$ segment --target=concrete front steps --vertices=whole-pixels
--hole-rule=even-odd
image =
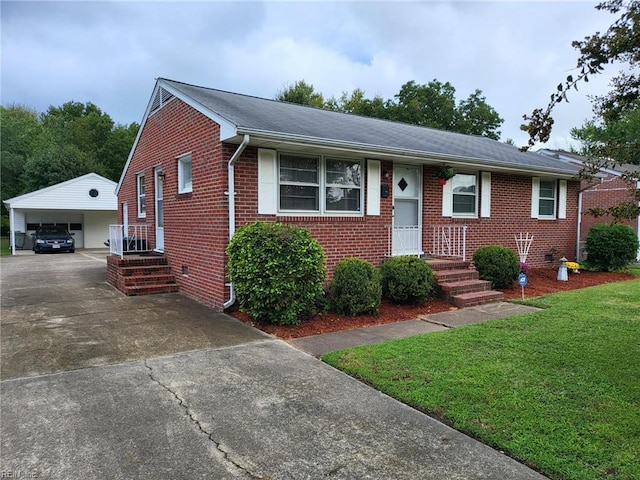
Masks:
[[[179,287],[169,265],[166,257],[162,255],[134,256],[121,258],[110,254],[107,258],[107,282],[128,296],[178,292]]]
[[[504,299],[502,292],[496,291],[491,289],[491,282],[479,279],[479,274],[474,268],[470,267],[469,262],[455,259],[427,259],[427,261],[434,271],[437,281],[437,290],[440,297],[446,301],[458,307],[467,307],[498,302]]]

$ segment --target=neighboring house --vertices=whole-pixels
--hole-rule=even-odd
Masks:
[[[527,261],[536,267],[551,266],[552,251],[575,259],[578,191],[579,183],[573,179],[579,168],[535,153],[522,153],[515,147],[489,139],[346,114],[211,89],[158,78],[137,137],[117,188],[120,222],[129,227],[140,224],[148,228],[148,246],[164,253],[184,294],[220,310],[234,302],[227,280],[225,249],[236,228],[257,220],[286,222],[307,228],[324,248],[329,276],[337,262],[346,257],[360,257],[378,265],[388,256],[402,254],[465,257],[468,261],[479,246],[499,243],[517,251],[514,236],[524,232],[535,236]],[[442,187],[436,175],[439,167],[452,166],[458,174]]]
[[[74,236],[76,248],[105,248],[104,243],[109,233],[109,224],[117,224],[117,198],[115,193],[116,183],[95,173],[90,173],[73,179],[4,201],[5,206],[9,210],[12,252],[31,249],[31,235],[39,225],[64,225]]]
[[[624,172],[640,172],[640,167],[636,165],[628,165],[624,164],[600,168],[599,173],[590,180],[583,180],[581,183],[579,201],[579,209],[581,213],[579,220],[578,236],[580,244],[579,249],[579,258],[584,258],[584,244],[592,226],[597,223],[609,223],[613,221],[611,215],[597,218],[587,213],[590,208],[607,208],[625,202],[634,201],[633,193],[628,182],[623,177]],[[588,158],[574,153],[544,149],[536,151],[562,162],[580,167],[588,163]],[[640,235],[640,216],[621,222],[632,227],[636,233]],[[640,181],[636,183],[636,188],[640,189]],[[637,257],[640,261],[640,249]]]

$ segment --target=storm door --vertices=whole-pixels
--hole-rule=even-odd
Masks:
[[[422,190],[421,186],[422,182],[422,166],[394,165],[393,182],[393,214],[392,255],[422,255],[422,214],[421,210]]]

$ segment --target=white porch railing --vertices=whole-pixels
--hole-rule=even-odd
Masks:
[[[431,254],[435,256],[444,257],[455,257],[462,258],[463,261],[466,261],[466,237],[467,225],[434,225],[432,228],[432,234],[433,241]]]
[[[387,226],[388,230],[388,251],[390,256],[409,255],[414,255],[418,256],[422,255],[422,226]]]
[[[149,251],[148,244],[147,225],[128,225],[126,233],[124,225],[113,224],[109,226],[109,248],[111,254],[118,255],[122,258],[125,253],[139,253]]]

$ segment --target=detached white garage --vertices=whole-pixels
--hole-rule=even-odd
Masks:
[[[105,248],[104,241],[109,237],[109,225],[117,223],[117,197],[115,193],[116,183],[95,173],[91,173],[36,191],[6,200],[4,203],[10,214],[11,243],[13,255],[18,250],[28,250],[32,249],[31,234],[41,225],[64,225],[74,236],[76,248]]]

